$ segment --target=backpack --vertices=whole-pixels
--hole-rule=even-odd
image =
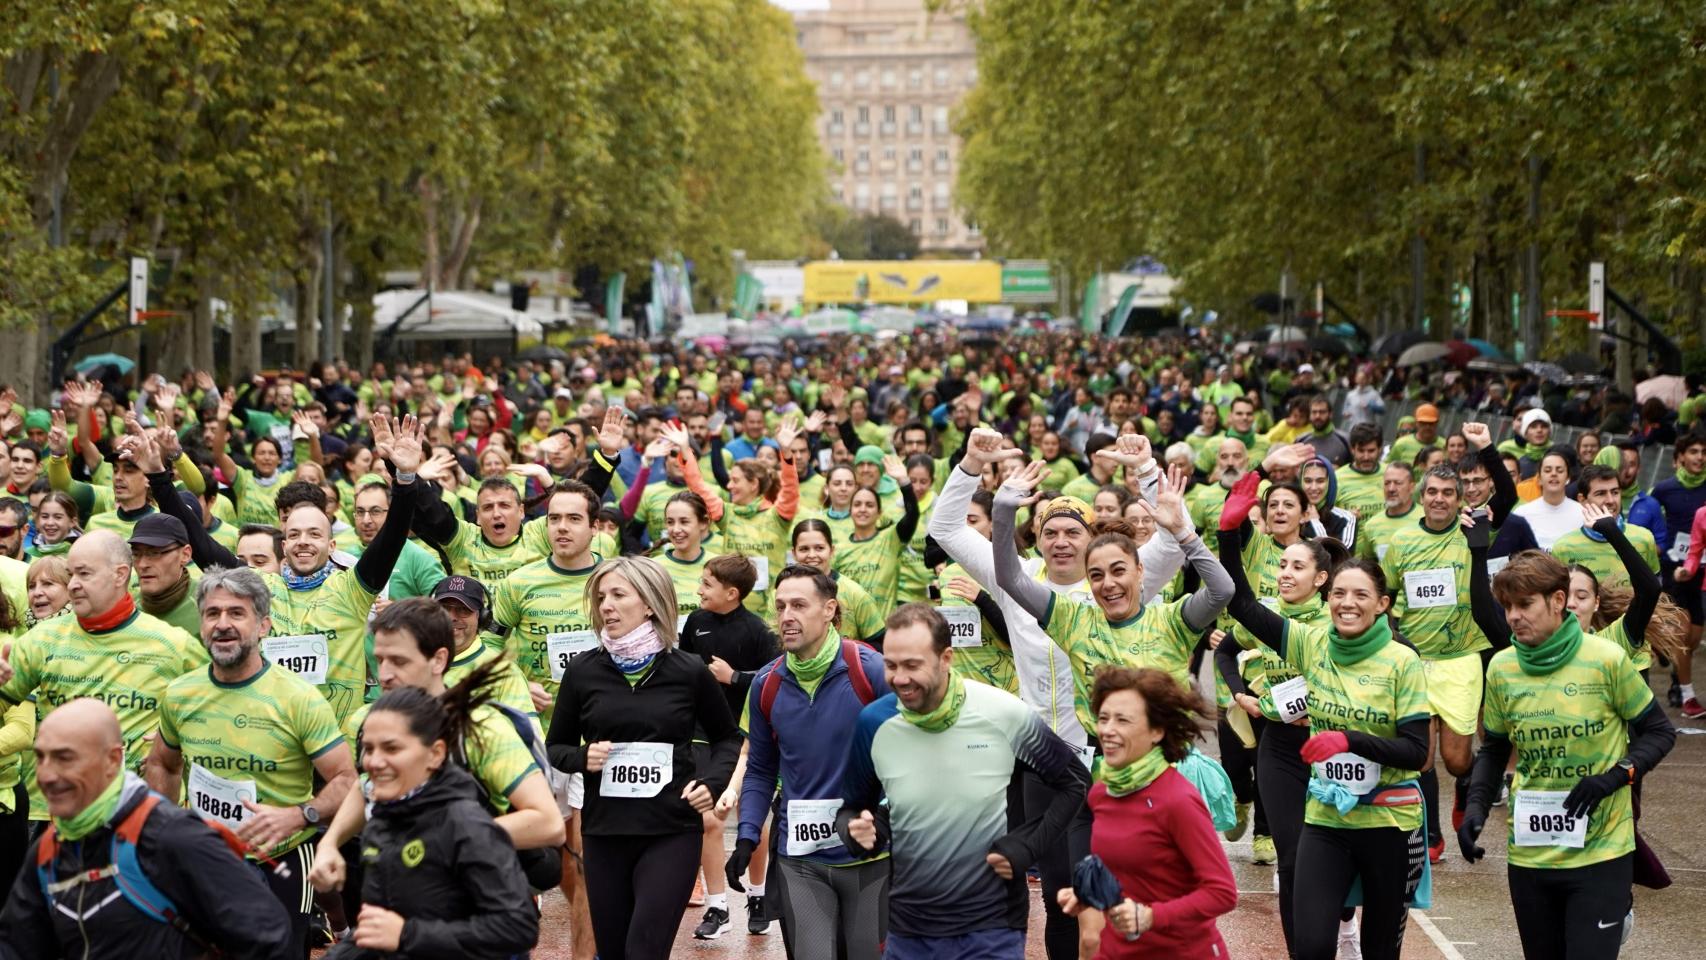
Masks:
[[[124,898],[137,910],[154,921],[167,924],[187,939],[216,956],[221,952],[193,932],[170,898],[154,885],[141,867],[137,852],[141,833],[150,815],[163,798],[160,794],[150,791],[113,829],[109,865],[98,870],[86,871],[64,880],[58,880],[54,865],[59,849],[56,830],[50,822],[37,844],[36,861],[37,878],[49,909],[69,913],[69,908],[56,902],[56,896],[88,883],[111,878]],[[197,817],[215,832],[240,860],[249,852],[249,846],[225,825]],[[81,923],[113,898],[109,897],[84,916],[71,916]]]
[[[862,704],[870,704],[876,697],[876,693],[863,668],[859,652],[861,644],[844,638],[841,642],[842,658],[847,666],[849,678],[855,694]],[[780,670],[785,658],[779,658],[772,662],[760,689],[758,707],[768,724],[771,720],[771,711],[781,684]],[[772,738],[775,739],[775,726],[771,723]]]
[[[573,776],[560,770],[551,763],[544,741],[536,735],[531,718],[525,713],[505,704],[495,701],[489,701],[489,705],[499,710],[509,720],[546,779],[561,814],[566,818],[573,811],[570,802],[570,787]]]

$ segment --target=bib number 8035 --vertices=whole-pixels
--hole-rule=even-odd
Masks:
[[[1563,814],[1533,814],[1528,817],[1528,824],[1530,832],[1537,833],[1574,833],[1577,823],[1577,818]]]

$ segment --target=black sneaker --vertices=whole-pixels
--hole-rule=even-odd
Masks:
[[[770,921],[767,915],[764,896],[748,896],[747,901],[748,924],[749,935],[766,935],[769,929]]]
[[[726,931],[730,924],[730,915],[727,909],[713,907],[706,910],[704,917],[695,929],[693,934],[696,940],[713,940],[718,938]]]

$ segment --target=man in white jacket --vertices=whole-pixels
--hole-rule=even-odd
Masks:
[[[1094,753],[1075,714],[1075,687],[1069,660],[1042,629],[1036,619],[996,586],[992,543],[966,524],[968,507],[986,464],[1026,455],[1016,448],[1002,449],[1006,438],[997,431],[981,428],[971,434],[963,457],[937,496],[927,534],[993,598],[1005,613],[1021,699],[1039,714],[1048,727],[1079,752],[1087,766]],[[1085,578],[1085,553],[1092,537],[1093,509],[1074,498],[1056,498],[1040,509],[1046,518],[1038,535],[1038,557],[1024,559],[1025,572],[1074,602],[1094,603]],[[1078,923],[1058,910],[1056,892],[1071,882],[1074,845],[1068,843],[1040,862],[1047,919],[1045,942],[1050,960],[1070,960],[1078,956]],[[1152,504],[1162,472],[1144,436],[1123,436],[1107,452],[1124,466],[1126,479]],[[1184,555],[1173,536],[1159,531],[1139,551],[1144,573],[1144,602],[1154,599],[1183,565]],[[1088,836],[1080,838],[1087,853]]]

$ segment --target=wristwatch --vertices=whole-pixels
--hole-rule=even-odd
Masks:
[[[1619,769],[1626,771],[1628,784],[1633,785],[1636,781],[1636,768],[1632,760],[1628,758],[1623,758],[1617,762],[1615,766]]]
[[[320,811],[310,803],[303,803],[298,806],[299,811],[308,825],[312,827],[319,824],[321,817]]]

